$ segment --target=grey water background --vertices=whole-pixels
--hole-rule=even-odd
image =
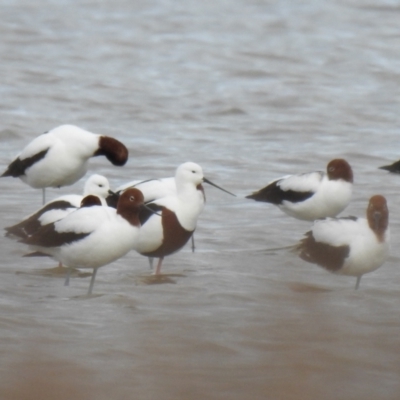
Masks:
[[[207,177],[238,195],[237,199],[206,186],[207,204],[196,229],[196,252],[192,254],[189,246],[164,261],[163,273],[170,274],[172,283],[150,285],[146,279],[151,274],[146,259],[133,252],[116,262],[99,270],[93,297],[85,298],[89,278],[76,278],[65,289],[62,277],[45,276],[43,272],[55,266],[54,261],[22,258],[25,247],[4,237],[0,241],[0,398],[5,399],[329,399],[398,399],[400,395],[400,339],[399,204],[400,178],[377,168],[400,158],[400,90],[400,3],[396,1],[264,1],[258,0],[116,1],[4,0],[0,4],[0,160],[3,168],[32,138],[60,124],[72,123],[94,132],[115,136],[128,145],[131,157],[124,168],[113,167],[103,158],[92,159],[90,173],[106,174],[114,188],[128,180],[172,176],[178,164],[190,160],[201,164]],[[353,167],[355,178],[353,201],[342,215],[364,215],[369,196],[380,192],[388,198],[392,236],[392,255],[382,268],[362,278],[360,290],[353,291],[355,278],[335,276],[301,260],[287,249],[272,250],[292,245],[311,227],[309,223],[292,219],[270,205],[247,201],[244,196],[280,175],[324,169],[329,159],[345,157]],[[0,179],[0,228],[14,223],[41,206],[41,193],[13,178]],[[69,188],[48,190],[48,198],[82,191],[84,179]]]

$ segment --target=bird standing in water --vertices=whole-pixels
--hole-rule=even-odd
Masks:
[[[344,275],[357,276],[355,290],[359,287],[362,275],[375,270],[381,266],[389,256],[390,241],[389,225],[389,213],[385,197],[376,194],[370,198],[366,213],[367,218],[348,217],[344,218],[329,218],[315,221],[311,231],[307,232],[305,238],[301,240],[297,248],[300,257],[305,261],[316,264],[333,273]]]
[[[32,235],[20,241],[29,245],[36,251],[49,255],[70,268],[89,268],[94,270],[88,291],[88,296],[92,293],[94,282],[98,268],[113,262],[126,254],[136,246],[139,236],[139,212],[143,202],[143,194],[137,189],[129,189],[120,196],[117,208],[92,205],[88,207],[83,207],[73,212],[61,220],[55,222],[42,227]]]
[[[63,125],[37,137],[29,143],[11,163],[1,177],[17,177],[33,188],[43,188],[43,204],[45,204],[45,188],[68,186],[73,184],[86,174],[88,167],[88,161],[91,157],[104,155],[113,165],[123,166],[128,158],[128,150],[122,143],[113,138],[92,133],[73,125]]]
[[[301,174],[285,176],[272,182],[262,189],[245,197],[258,201],[271,203],[279,207],[282,211],[291,216],[298,219],[303,220],[313,221],[317,219],[328,217],[334,217],[346,208],[350,201],[352,193],[353,175],[352,169],[346,160],[342,159],[334,159],[328,163],[326,173],[319,171]]]

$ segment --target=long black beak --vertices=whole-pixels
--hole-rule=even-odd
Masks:
[[[224,192],[233,196],[236,197],[236,195],[230,192],[215,184],[209,180],[205,178],[203,178],[203,180],[204,182],[209,184],[219,189]]]

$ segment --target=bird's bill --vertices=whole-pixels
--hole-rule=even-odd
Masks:
[[[230,192],[215,184],[209,180],[205,178],[202,180],[206,183],[210,184],[210,185],[215,187],[226,193],[231,195],[235,197],[236,197],[236,195]]]

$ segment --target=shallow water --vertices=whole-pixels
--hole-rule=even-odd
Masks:
[[[40,1],[6,0],[1,3],[0,82],[0,159],[4,168],[23,146],[35,136],[63,123],[73,123],[93,131],[114,136],[126,143],[132,156],[124,168],[113,167],[103,158],[92,159],[90,171],[106,175],[114,188],[131,179],[171,176],[179,163],[190,160],[202,165],[207,177],[238,195],[236,199],[207,186],[207,204],[196,229],[196,252],[192,254],[189,246],[164,261],[166,283],[150,284],[147,260],[133,252],[98,272],[92,298],[85,295],[90,278],[73,278],[70,287],[63,287],[63,277],[45,277],[41,270],[57,266],[50,260],[21,258],[26,248],[4,237],[0,242],[1,265],[0,294],[0,398],[151,399],[398,399],[400,390],[399,250],[400,208],[398,202],[399,178],[376,168],[399,159],[400,5],[397,1],[367,2],[361,0],[325,2],[254,1],[154,2],[118,0],[111,2],[84,1],[74,7],[68,1]],[[391,257],[382,268],[362,278],[360,290],[354,291],[355,278],[332,275],[297,258],[289,249],[311,225],[289,218],[272,206],[248,201],[243,196],[281,175],[324,168],[330,158],[345,157],[354,168],[355,184],[353,200],[344,214],[363,215],[370,196],[379,192],[388,198],[393,248]],[[15,179],[1,179],[1,228],[11,225],[40,206],[41,194]],[[80,193],[83,187],[83,179],[72,187],[49,190],[48,198],[64,193]]]

